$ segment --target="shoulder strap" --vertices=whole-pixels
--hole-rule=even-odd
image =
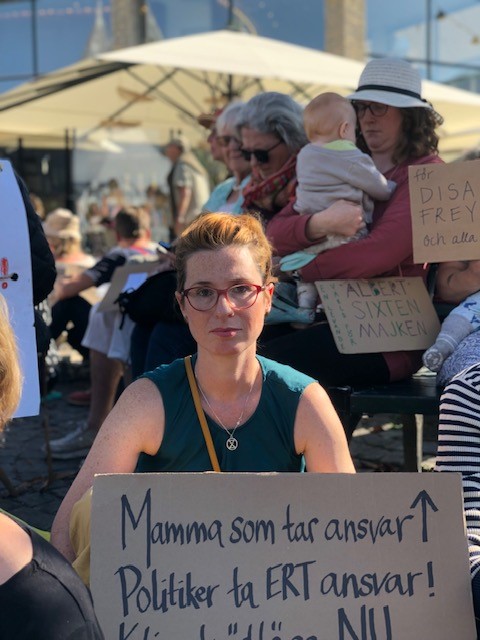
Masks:
[[[193,371],[191,361],[191,355],[184,358],[185,367],[194,403],[203,433],[213,470],[216,472],[221,472],[220,467],[209,428],[207,424],[204,412],[202,407],[197,384]]]

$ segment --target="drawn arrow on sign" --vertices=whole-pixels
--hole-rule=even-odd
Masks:
[[[433,501],[429,495],[426,490],[422,490],[417,496],[411,505],[410,509],[414,509],[420,502],[422,510],[422,541],[427,543],[428,539],[427,518],[427,508],[430,507],[433,512],[437,512],[438,508]]]

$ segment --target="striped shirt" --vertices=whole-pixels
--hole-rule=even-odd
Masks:
[[[463,480],[464,507],[466,520],[471,572],[474,583],[480,582],[480,362],[463,371],[453,378],[445,388],[440,404],[439,432],[436,465],[436,471],[461,472]]]

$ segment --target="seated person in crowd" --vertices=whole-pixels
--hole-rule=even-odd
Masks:
[[[480,638],[480,363],[477,357],[477,363],[460,372],[449,381],[441,397],[440,407],[436,471],[445,472],[462,473],[464,507],[469,551],[473,597],[477,632]]]
[[[113,406],[118,385],[123,374],[125,353],[120,353],[117,349],[123,346],[113,340],[116,327],[119,323],[119,312],[103,312],[99,310],[98,304],[92,307],[86,332],[82,344],[90,353],[91,396],[89,414],[86,422],[82,422],[70,433],[63,437],[50,442],[52,456],[63,459],[81,457],[87,453],[101,424]],[[67,280],[63,280],[56,284],[55,291],[58,300],[68,299],[93,286],[97,287],[110,282],[116,268],[133,259],[156,259],[158,246],[150,241],[149,216],[145,209],[132,207],[119,211],[115,218],[115,226],[117,245],[92,267]]]
[[[436,280],[436,294],[440,301],[451,304],[460,305],[452,313],[451,319],[446,318],[445,322],[442,326],[441,333],[445,332],[451,345],[458,340],[454,349],[440,357],[440,366],[433,365],[437,371],[437,384],[442,387],[454,376],[464,369],[473,365],[480,361],[480,332],[476,331],[478,317],[473,315],[478,297],[477,293],[480,289],[480,260],[472,260],[470,261],[455,261],[443,262],[439,264]],[[465,308],[464,302],[472,302],[474,306],[469,305]],[[450,319],[454,321],[453,335]],[[465,333],[461,340],[461,330]],[[439,346],[444,350],[445,344]],[[429,360],[431,365],[433,358]],[[462,317],[458,318],[460,312]],[[430,366],[427,362],[425,366]]]
[[[32,275],[33,305],[37,307],[43,303],[52,290],[56,279],[56,272],[55,261],[44,233],[40,216],[35,211],[29,196],[29,193],[22,179],[16,174],[18,186],[25,210],[28,227],[28,232],[30,244]],[[50,333],[41,314],[36,308],[35,313],[35,327],[37,346],[37,351],[40,356],[39,363],[43,367],[43,359],[48,349],[50,341]],[[41,372],[40,379],[44,378]]]
[[[451,311],[442,323],[441,329],[434,344],[424,353],[423,358],[424,365],[434,372],[438,372],[447,358],[451,355],[465,338],[480,328],[480,292],[476,292],[467,298]]]
[[[298,183],[294,208],[298,213],[311,215],[327,208],[341,198],[362,205],[365,224],[371,224],[375,200],[388,200],[394,188],[394,183],[389,182],[375,166],[371,157],[359,149],[355,144],[357,120],[356,113],[350,101],[335,93],[323,93],[316,97],[306,106],[303,116],[305,131],[310,143],[304,146],[298,154],[296,170]],[[295,271],[310,263],[319,253],[365,236],[367,232],[366,225],[354,236],[349,238],[341,235],[329,235],[321,242],[296,253],[285,256],[280,260],[281,271]],[[299,305],[311,309],[313,322],[317,298],[317,291],[314,284],[299,281],[297,285]]]
[[[271,248],[258,219],[254,216],[214,213],[200,215],[183,233],[177,245],[176,264],[178,272],[177,301],[197,343],[197,353],[191,358],[192,380],[189,385],[187,363],[180,359],[146,374],[128,386],[105,421],[88,455],[59,510],[52,528],[52,539],[56,547],[72,562],[76,556],[70,538],[71,513],[74,506],[91,487],[96,473],[129,473],[137,471],[204,472],[213,468],[190,389],[198,388],[214,450],[221,471],[280,472],[300,472],[305,461],[307,471],[354,473],[354,469],[343,428],[326,393],[314,379],[256,354],[257,339],[262,330],[272,300]]]
[[[30,638],[38,640],[63,640],[71,637],[80,640],[100,640],[104,637],[98,624],[89,592],[65,558],[36,532],[0,511],[0,621],[0,637],[4,640],[15,640]],[[8,320],[7,307],[4,299],[0,296],[0,369],[2,373],[0,380],[0,431],[12,416],[20,399],[22,378],[19,366],[15,336]]]
[[[223,160],[231,175],[225,180],[217,185],[213,190],[209,198],[202,206],[202,211],[218,211],[234,213],[242,213],[244,204],[243,191],[250,180],[251,165],[243,156],[241,149],[240,134],[235,124],[241,115],[244,103],[240,102],[233,102],[226,107],[216,119],[216,143],[223,153]]]
[[[58,278],[67,280],[95,264],[95,258],[83,252],[81,245],[80,219],[67,209],[58,208],[48,214],[43,226],[45,234],[51,250],[54,255]],[[50,296],[51,316],[50,332],[53,340],[57,340],[65,330],[69,344],[81,354],[84,359],[88,359],[88,350],[81,345],[87,326],[89,314],[94,299],[91,289],[79,295],[56,301],[55,295]]]
[[[368,235],[354,242],[347,243],[316,255],[310,263],[301,268],[301,280],[312,283],[318,280],[370,278],[392,276],[414,276],[426,278],[427,270],[413,261],[413,251],[408,178],[408,170],[411,165],[442,162],[438,155],[438,136],[435,129],[443,120],[421,96],[421,79],[417,70],[406,61],[394,59],[375,59],[368,62],[360,77],[358,89],[349,98],[353,101],[359,124],[358,147],[370,154],[376,167],[387,179],[395,182],[397,187],[388,201],[375,201],[372,223]],[[262,354],[298,369],[327,385],[379,384],[407,378],[421,367],[422,351],[388,351],[384,353],[366,353],[344,354],[337,349],[330,327],[325,323],[314,323],[301,330],[291,329],[283,335],[270,339],[262,338]],[[353,209],[357,209],[357,219],[361,223],[361,206],[340,199],[326,210],[300,216],[290,203],[267,223],[266,232],[279,255],[286,255],[317,244],[330,234],[332,221],[343,217]]]

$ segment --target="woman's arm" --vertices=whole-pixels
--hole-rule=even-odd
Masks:
[[[347,441],[343,427],[326,392],[318,383],[312,383],[306,388],[301,397],[297,411],[294,430],[295,447],[298,453],[304,453],[307,471],[312,472],[349,473],[356,473],[350,454]]]
[[[93,484],[95,474],[114,473],[130,473],[134,471],[138,457],[141,452],[153,455],[158,451],[163,437],[164,421],[164,411],[162,399],[153,383],[145,378],[131,384],[124,392],[104,422],[87,457],[70,489],[61,504],[53,523],[51,539],[53,544],[71,563],[75,558],[70,541],[69,530],[70,517],[73,506]]]
[[[379,206],[385,207],[382,215],[374,214],[374,220],[371,231],[366,237],[319,254],[311,263],[302,269],[302,278],[308,282],[326,279],[357,278],[369,278],[398,273],[399,265],[408,260],[413,264],[413,256],[412,229],[410,211],[408,183],[405,179],[397,188],[390,200]]]
[[[347,237],[353,235],[364,226],[362,208],[357,204],[344,200],[339,200],[328,208],[311,216],[298,214],[295,210],[292,203],[288,205],[271,219],[267,225],[266,232],[275,249],[276,253],[282,256],[303,249],[320,242],[330,234],[343,235]]]
[[[480,260],[475,260],[471,261],[452,261],[439,264],[436,281],[436,292],[442,301],[457,304],[462,301],[470,295],[480,290]]]

